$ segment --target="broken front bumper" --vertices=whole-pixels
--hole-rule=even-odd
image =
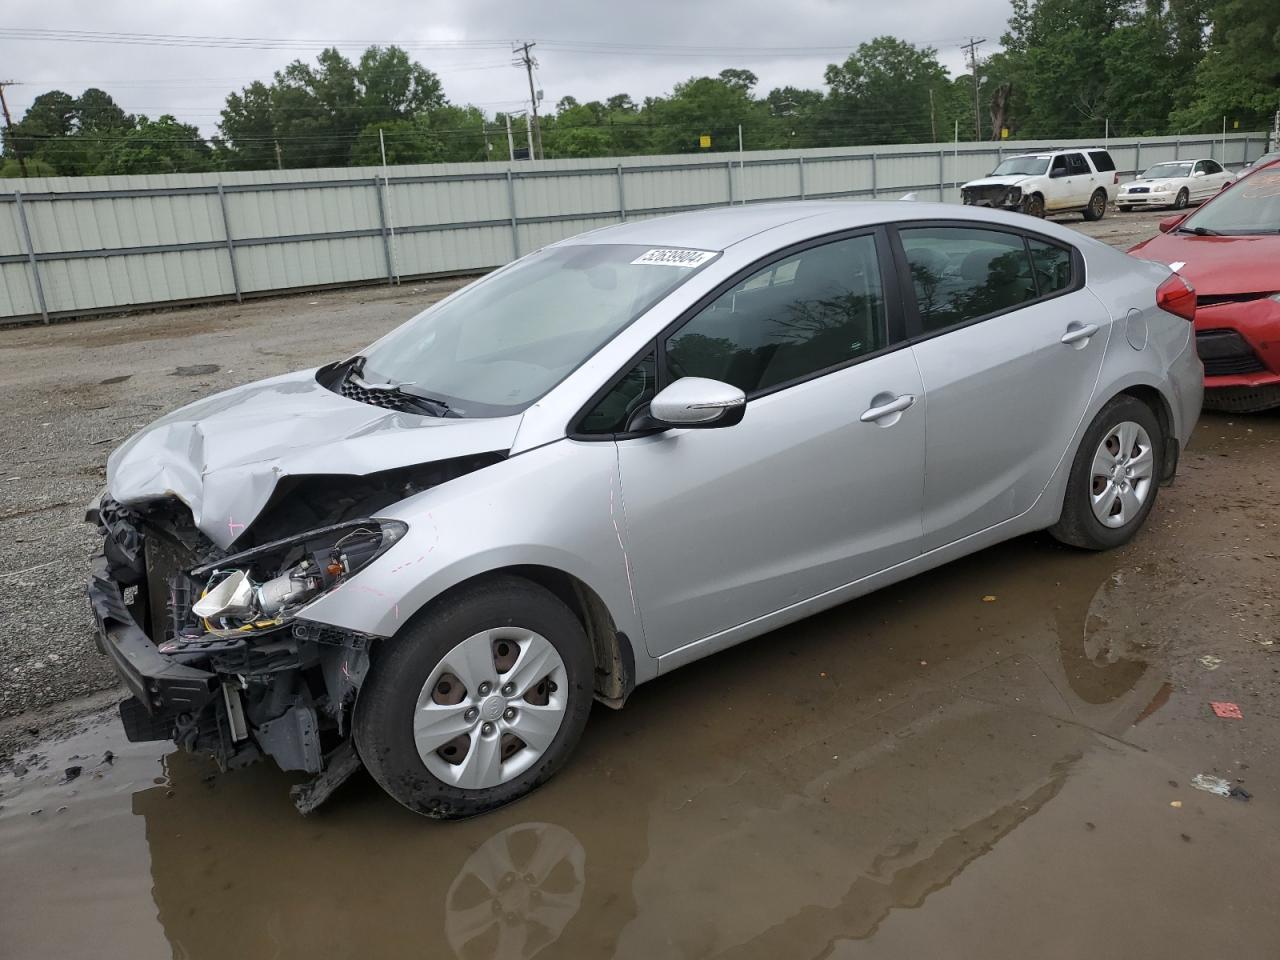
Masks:
[[[94,557],[88,593],[98,630],[97,643],[99,650],[107,656],[134,697],[121,706],[127,734],[131,742],[170,738],[172,725],[167,723],[185,714],[194,716],[204,709],[217,691],[217,679],[214,673],[182,664],[162,654],[138,624],[125,600],[123,588],[111,577],[109,561],[104,553]],[[140,714],[155,720],[149,731],[140,722]],[[147,735],[161,730],[166,731],[156,735]]]
[[[1021,210],[1023,198],[1022,189],[1016,186],[993,186],[991,187],[963,187],[961,191],[962,200],[964,204],[998,209]]]
[[[212,757],[222,769],[242,766],[268,755],[283,769],[316,774],[313,780],[290,791],[303,813],[315,807],[360,765],[349,735],[355,697],[369,664],[368,650],[374,638],[311,621],[298,620],[241,636],[233,632],[184,633],[174,627],[175,610],[185,610],[190,598],[183,585],[199,556],[188,555],[120,505],[105,499],[86,514],[104,534],[103,550],[93,559],[87,593],[97,627],[97,643],[132,694],[118,708],[129,741],[171,740],[188,751]]]
[[[1196,328],[1197,347],[1205,368],[1205,408],[1230,412],[1255,412],[1280,407],[1280,302],[1273,296],[1252,295],[1201,297],[1197,306]]]

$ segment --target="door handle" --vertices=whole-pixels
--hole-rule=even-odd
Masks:
[[[883,404],[871,407],[860,416],[860,421],[864,423],[875,422],[891,415],[904,411],[914,404],[916,397],[912,395],[901,395]]]
[[[1099,329],[1098,325],[1094,324],[1086,324],[1086,325],[1070,328],[1061,338],[1060,342],[1067,345],[1071,345],[1089,338],[1095,335]]]

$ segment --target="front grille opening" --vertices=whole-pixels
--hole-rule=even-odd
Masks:
[[[1246,303],[1264,299],[1272,295],[1267,293],[1246,293],[1242,294],[1200,295],[1197,298],[1197,307],[1203,307],[1229,303]]]

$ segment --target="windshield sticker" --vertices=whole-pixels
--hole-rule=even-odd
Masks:
[[[716,255],[714,251],[706,251],[670,248],[657,248],[649,250],[630,263],[635,264],[674,266],[689,268],[698,267],[710,260]]]

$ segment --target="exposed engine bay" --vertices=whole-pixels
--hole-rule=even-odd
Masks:
[[[134,741],[171,739],[187,750],[211,756],[224,771],[269,756],[284,770],[316,774],[314,781],[293,788],[294,801],[306,813],[360,766],[349,738],[352,709],[377,638],[297,617],[312,600],[346,586],[350,578],[396,543],[408,531],[404,523],[371,516],[387,505],[501,459],[500,454],[485,454],[358,477],[325,475],[286,478],[258,519],[238,537],[231,552],[214,544],[194,523],[190,509],[173,497],[125,506],[106,496],[88,511],[104,538],[103,553],[95,559],[89,593],[99,631],[99,645],[111,658],[134,695],[119,708],[127,736]]]

